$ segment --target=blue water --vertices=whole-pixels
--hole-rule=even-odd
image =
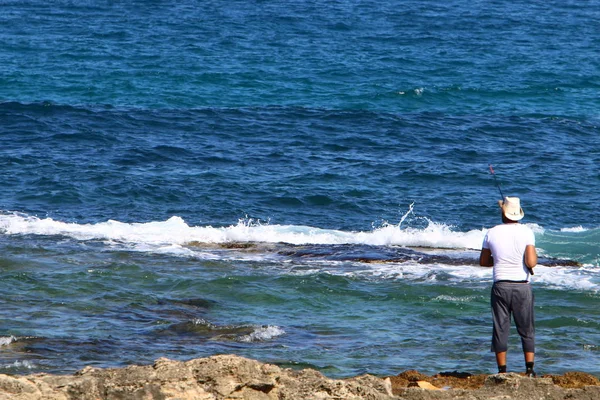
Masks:
[[[535,231],[540,260],[535,277],[538,374],[579,370],[600,376],[600,276],[600,61],[599,1],[525,2],[334,1],[324,4],[308,1],[195,2],[166,0],[146,2],[1,1],[0,6],[0,157],[0,372],[14,374],[38,372],[71,373],[88,365],[100,368],[149,363],[160,357],[184,360],[216,354],[232,353],[295,368],[313,367],[334,378],[362,374],[393,375],[412,368],[429,374],[452,369],[482,374],[496,371],[493,354],[489,352],[491,329],[489,305],[491,271],[476,264],[485,231],[499,222],[498,191],[521,198],[526,222]],[[523,366],[517,334],[512,332],[508,369],[520,372]]]

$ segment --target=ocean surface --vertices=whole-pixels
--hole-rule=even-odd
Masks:
[[[478,267],[478,255],[486,230],[500,222],[499,194],[521,197],[526,223],[534,230],[540,259],[532,282],[536,296],[537,372],[557,374],[572,370],[600,374],[600,1],[416,1],[367,0],[133,1],[0,0],[0,374],[26,374],[40,372],[70,374],[86,366],[107,367],[150,364],[161,356],[179,360],[233,353],[290,368],[315,368],[331,378],[369,373],[384,376],[414,369],[431,374],[446,371],[495,374],[489,301],[492,269]],[[520,341],[512,330],[508,358],[508,371],[524,372]]]

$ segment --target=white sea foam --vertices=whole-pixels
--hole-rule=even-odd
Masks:
[[[284,335],[286,333],[281,327],[275,326],[267,325],[269,326],[263,326],[257,327],[252,333],[243,336],[238,339],[241,342],[261,342],[270,340],[276,337]]]
[[[491,268],[484,268],[468,265],[424,264],[410,261],[401,263],[374,263],[364,264],[362,269],[345,270],[338,267],[324,268],[321,272],[352,277],[373,278],[388,280],[397,280],[426,281],[433,282],[438,281],[440,276],[445,280],[453,282],[491,282],[492,278],[492,272]]]
[[[324,229],[307,226],[263,224],[252,220],[241,220],[236,224],[228,227],[190,226],[181,218],[176,216],[164,221],[156,221],[144,223],[127,223],[111,220],[94,224],[66,223],[49,218],[41,219],[36,217],[19,214],[0,215],[0,231],[6,234],[60,235],[80,240],[103,240],[108,244],[117,245],[127,243],[134,245],[135,249],[177,253],[187,253],[180,246],[194,242],[209,243],[246,242],[285,243],[297,245],[314,244],[346,244],[393,245],[444,248],[478,248],[485,234],[485,230],[475,230],[467,232],[455,232],[447,225],[430,222],[425,229],[404,228],[389,224],[369,231],[357,232]]]
[[[0,365],[0,369],[23,369],[23,368],[31,370],[37,367],[37,365],[27,360],[18,360],[14,362],[9,364],[4,364]]]
[[[575,226],[577,227],[563,228],[559,231],[564,232],[572,232],[577,233],[581,232],[585,232],[589,229],[587,229],[581,226]]]
[[[551,288],[577,290],[592,292],[596,293],[600,291],[600,281],[597,276],[597,269],[584,267],[576,268],[552,267],[537,266],[535,269],[536,274],[532,277],[532,281],[536,283],[543,284]]]
[[[381,280],[396,280],[429,283],[471,284],[476,285],[484,284],[491,285],[493,278],[492,268],[485,268],[474,265],[452,265],[435,263],[429,264],[420,263],[415,261],[375,263],[366,263],[345,268],[343,263],[321,262],[312,263],[310,269],[295,269],[291,272],[295,275],[320,273],[368,280],[372,279]],[[600,280],[597,267],[592,266],[575,268],[568,266],[557,266],[549,267],[538,265],[535,269],[535,275],[531,276],[532,284],[560,290],[575,290],[594,293],[600,293]]]
[[[11,335],[12,336],[4,337],[0,337],[0,347],[2,346],[6,346],[16,341],[17,339],[16,337]]]
[[[536,234],[543,234],[545,233],[545,229],[539,225],[534,223],[528,223],[524,224],[526,225]]]
[[[436,296],[433,300],[435,302],[439,302],[460,303],[469,303],[481,297],[479,296],[458,296],[442,295],[438,295],[440,296]]]

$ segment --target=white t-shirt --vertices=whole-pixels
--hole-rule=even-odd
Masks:
[[[490,250],[494,260],[493,273],[493,278],[494,282],[499,280],[528,281],[530,273],[524,261],[524,256],[526,245],[535,245],[535,239],[533,231],[527,226],[517,223],[508,223],[499,225],[489,229],[484,239],[482,247]]]

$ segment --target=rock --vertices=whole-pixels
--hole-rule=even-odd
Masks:
[[[23,400],[86,400],[109,399],[121,400],[140,399],[214,400],[219,399],[267,400],[274,399],[357,399],[385,400],[393,398],[390,380],[367,375],[344,380],[330,379],[313,370],[294,371],[236,356],[222,355],[182,362],[159,358],[152,366],[133,366],[115,369],[99,369],[87,367],[71,376],[59,376],[40,374],[20,377],[16,376],[0,375],[0,399]]]
[[[416,387],[417,386],[424,389],[433,390],[439,390],[441,389],[437,387],[426,381],[417,381],[416,383]]]
[[[459,389],[437,390],[433,391],[409,386],[403,389],[396,388],[395,393],[398,399],[407,400],[524,400],[585,400],[600,399],[600,386],[586,386],[580,389],[568,389],[554,384],[552,378],[530,378],[514,373],[489,375],[481,387],[474,389]]]
[[[298,371],[231,355],[221,355],[184,362],[160,359],[150,366],[131,366],[124,368],[102,369],[87,367],[70,376],[41,374],[23,376],[0,375],[0,400],[169,400],[309,400],[392,400],[484,400],[553,400],[557,399],[587,400],[600,399],[600,386],[580,386],[576,388],[567,388],[554,384],[555,377],[529,378],[513,373],[487,376],[480,381],[468,374],[463,379],[482,383],[473,389],[443,387],[430,381],[448,382],[448,375],[429,377],[412,370],[395,377],[383,378],[367,375],[344,379],[329,379],[317,371],[309,369]],[[587,382],[599,382],[594,377],[584,374]],[[571,385],[578,375],[572,375],[567,379]],[[459,373],[454,373],[453,379],[458,379]],[[405,386],[399,386],[398,382],[405,382]]]
[[[596,377],[592,375],[580,372],[566,372],[563,376],[550,376],[554,384],[560,385],[561,387],[572,388],[581,388],[587,386],[600,386],[600,380]]]

